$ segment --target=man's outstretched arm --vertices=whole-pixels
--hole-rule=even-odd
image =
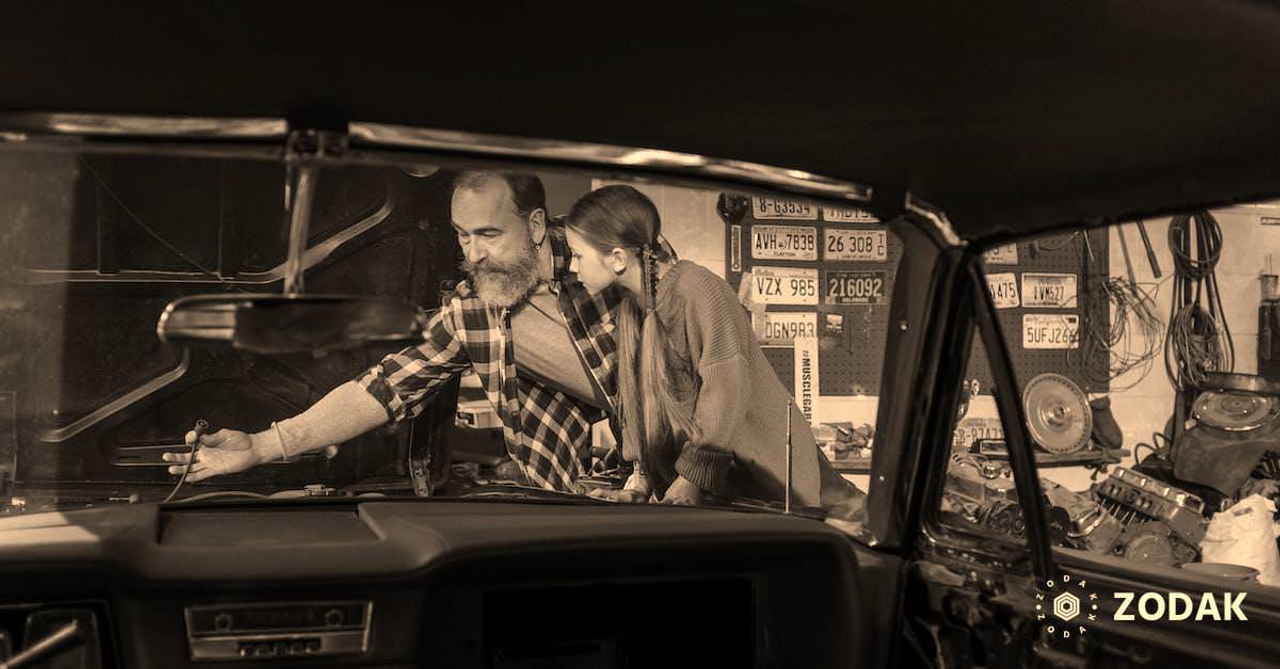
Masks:
[[[239,472],[266,462],[287,459],[347,441],[386,423],[418,415],[423,402],[445,382],[471,365],[454,329],[455,321],[447,308],[433,314],[425,329],[423,343],[387,356],[356,380],[339,385],[301,414],[252,435],[232,429],[224,429],[199,437],[201,443],[187,480],[198,481],[214,476]],[[190,457],[188,453],[166,453],[163,460],[174,463],[169,469],[170,474],[181,475]],[[198,436],[190,431],[186,436],[187,445],[193,444]]]
[[[193,482],[214,476],[240,472],[267,462],[289,459],[355,438],[387,422],[389,418],[384,407],[356,382],[347,382],[334,389],[304,412],[261,432],[250,434],[232,429],[221,429],[201,437],[201,446],[187,480]],[[170,473],[181,475],[189,458],[189,453],[165,453],[164,461],[176,463],[168,468]],[[188,431],[186,438],[187,445],[194,443],[197,434]]]

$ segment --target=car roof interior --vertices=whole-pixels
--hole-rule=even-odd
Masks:
[[[284,117],[314,125],[364,121],[667,149],[796,169],[876,187],[881,195],[907,190],[945,209],[962,237],[1002,236],[1080,222],[1099,222],[1275,196],[1280,190],[1280,43],[1280,9],[1266,2],[1138,1],[1129,2],[984,3],[981,10],[964,4],[805,2],[786,7],[732,3],[650,3],[624,21],[577,2],[503,8],[501,19],[485,6],[368,4],[357,19],[299,3],[152,3],[125,9],[109,6],[75,7],[87,20],[68,23],[58,2],[4,6],[5,24],[25,26],[0,44],[1,110]]]

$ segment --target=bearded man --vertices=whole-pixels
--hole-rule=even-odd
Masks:
[[[339,386],[302,413],[254,435],[226,428],[201,437],[188,432],[187,443],[202,440],[187,480],[193,481],[236,472],[347,441],[384,424],[417,416],[424,401],[455,376],[473,368],[500,418],[507,451],[533,486],[572,492],[589,444],[591,423],[612,410],[616,356],[612,311],[618,302],[617,292],[591,296],[568,272],[571,257],[562,226],[548,219],[543,183],[535,175],[510,172],[466,172],[456,179],[451,205],[452,223],[465,256],[463,268],[468,275],[426,324],[423,342],[388,356],[355,379]],[[190,455],[184,453],[166,453],[170,474],[181,474]]]

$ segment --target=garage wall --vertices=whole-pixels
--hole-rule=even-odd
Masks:
[[[1280,268],[1280,225],[1261,225],[1261,217],[1280,217],[1280,202],[1232,207],[1212,212],[1222,228],[1224,238],[1222,256],[1217,268],[1219,287],[1235,347],[1235,373],[1256,374],[1258,333],[1257,312],[1261,298],[1260,274],[1265,270],[1267,253],[1273,254],[1272,266]],[[1138,442],[1151,442],[1153,432],[1161,431],[1173,408],[1174,393],[1163,367],[1163,358],[1158,358],[1149,375],[1131,390],[1113,394],[1113,412],[1125,435],[1126,448]],[[1170,218],[1147,221],[1146,225],[1164,277],[1156,281],[1152,275],[1135,225],[1123,226],[1138,282],[1146,287],[1155,289],[1155,300],[1161,319],[1167,324],[1170,314],[1173,262],[1168,246],[1167,232]],[[1119,243],[1119,229],[1113,229],[1111,251],[1112,275],[1125,276],[1124,262]],[[1117,380],[1117,387],[1133,383],[1139,375],[1132,373]]]

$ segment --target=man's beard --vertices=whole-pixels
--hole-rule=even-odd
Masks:
[[[470,275],[474,286],[481,299],[491,305],[501,308],[514,306],[530,294],[539,282],[538,258],[530,242],[519,259],[508,263],[501,263],[489,258],[476,263],[465,260],[462,265],[463,271]]]

